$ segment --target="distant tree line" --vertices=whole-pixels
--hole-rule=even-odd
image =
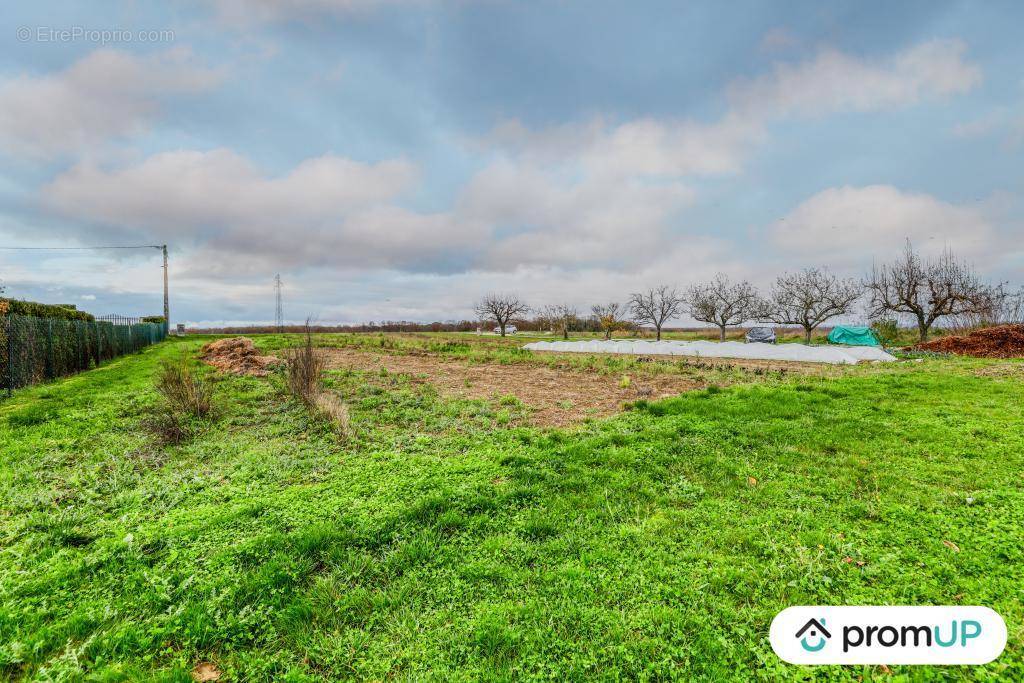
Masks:
[[[948,250],[930,259],[914,251],[910,242],[890,263],[877,265],[861,279],[839,277],[826,267],[814,267],[780,274],[763,293],[747,280],[734,281],[723,273],[683,289],[666,283],[630,293],[623,301],[597,302],[584,311],[569,303],[551,304],[535,308],[516,293],[491,293],[480,298],[473,307],[478,318],[438,322],[386,321],[341,325],[313,325],[308,329],[318,333],[341,332],[469,332],[494,328],[504,336],[512,326],[521,331],[544,331],[567,338],[573,332],[600,333],[607,339],[617,332],[637,333],[650,328],[659,340],[671,320],[687,317],[716,328],[724,341],[728,330],[747,324],[770,324],[801,329],[806,342],[826,321],[860,312],[877,326],[892,329],[909,325],[916,329],[920,340],[926,340],[938,322],[956,330],[1024,320],[1024,289],[1013,293],[1005,283],[990,284],[982,280],[972,266]],[[306,326],[257,325],[196,329],[188,331],[227,334],[305,332]]]
[[[779,275],[764,294],[748,281],[733,282],[724,274],[682,290],[667,283],[629,294],[625,302],[595,303],[585,317],[571,304],[549,305],[535,311],[515,293],[494,293],[485,295],[475,304],[475,311],[484,325],[494,325],[503,337],[513,323],[520,330],[547,330],[567,338],[571,331],[601,331],[607,339],[616,331],[653,328],[658,340],[669,321],[685,315],[718,328],[720,339],[725,339],[727,329],[751,322],[800,327],[808,343],[816,329],[826,321],[861,310],[872,320],[894,326],[901,322],[913,324],[921,341],[926,341],[936,322],[943,320],[959,328],[1020,321],[1024,315],[1024,289],[1013,294],[1004,283],[992,284],[983,281],[970,264],[946,250],[937,257],[927,259],[916,252],[908,241],[902,253],[889,263],[875,266],[863,279],[841,278],[825,267],[808,268]]]

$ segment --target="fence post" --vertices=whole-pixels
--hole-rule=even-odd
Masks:
[[[76,328],[79,347],[79,372],[88,370],[88,340],[87,336],[86,323],[82,321],[76,321]]]
[[[14,382],[14,364],[13,351],[14,347],[13,338],[14,331],[13,314],[7,314],[7,367],[8,371],[7,384],[7,394],[9,398],[13,395]]]
[[[46,368],[46,379],[53,379],[55,375],[54,366],[53,344],[52,323],[52,319],[47,319],[47,345]]]

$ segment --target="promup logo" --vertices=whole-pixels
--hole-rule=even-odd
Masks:
[[[823,649],[827,643],[827,639],[831,638],[831,634],[824,626],[825,618],[819,619],[811,619],[796,633],[796,637],[800,639],[801,645],[807,652],[817,652]],[[811,645],[808,641],[808,638],[816,644]]]
[[[996,659],[1005,647],[1007,636],[1005,624],[998,614],[986,607],[791,607],[778,614],[771,624],[770,639],[774,651],[785,661],[796,664],[983,664]]]

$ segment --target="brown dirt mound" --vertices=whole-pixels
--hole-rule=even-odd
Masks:
[[[1024,357],[1024,325],[1013,324],[980,329],[963,336],[950,336],[915,345],[913,349],[944,353],[991,358],[1005,358]]]
[[[263,376],[267,375],[272,367],[284,363],[281,359],[274,356],[263,356],[258,353],[251,339],[245,337],[225,338],[206,343],[201,349],[200,358],[210,365],[222,371],[243,375]]]

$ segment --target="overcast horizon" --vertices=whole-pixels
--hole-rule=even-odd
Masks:
[[[1019,38],[1024,6],[1014,2],[660,3],[397,0],[215,0],[210,2],[13,5],[0,20],[0,247],[169,244],[172,322],[211,326],[274,321],[274,274],[281,274],[286,318],[291,323],[313,316],[322,324],[473,319],[473,302],[487,291],[514,291],[534,306],[567,302],[582,309],[662,282],[683,287],[721,272],[765,287],[780,272],[821,265],[852,278],[894,255],[908,239],[925,254],[949,247],[991,280],[1024,285],[1024,53]],[[0,283],[10,297],[75,305],[96,314],[157,315],[163,306],[159,250],[0,251]]]

